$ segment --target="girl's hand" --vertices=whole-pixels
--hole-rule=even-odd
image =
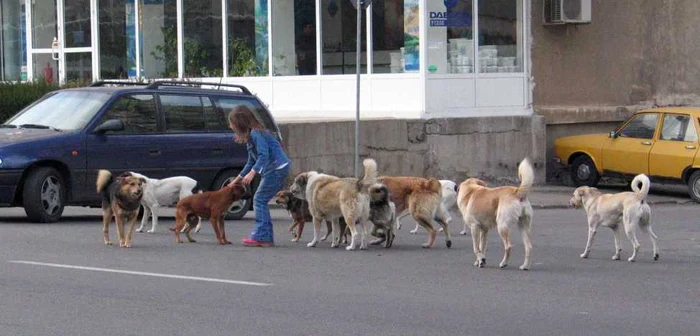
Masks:
[[[254,178],[256,174],[257,173],[253,170],[252,169],[249,173],[244,176],[242,180],[243,184],[248,185],[251,183]]]
[[[229,185],[234,184],[238,182],[242,179],[241,176],[238,176],[235,178],[226,185]]]

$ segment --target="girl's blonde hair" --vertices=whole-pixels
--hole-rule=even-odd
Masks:
[[[250,108],[244,105],[238,105],[231,110],[228,115],[229,124],[233,128],[235,135],[235,141],[238,143],[246,143],[249,141],[250,133],[253,129],[265,130],[255,116]]]

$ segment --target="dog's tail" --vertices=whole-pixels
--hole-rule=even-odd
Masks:
[[[112,173],[107,170],[99,170],[96,182],[96,189],[98,193],[101,193],[112,180]]]
[[[518,176],[521,182],[517,190],[517,195],[522,198],[527,197],[534,183],[534,171],[532,166],[528,158],[526,158],[518,165]]]
[[[377,183],[377,165],[375,159],[368,158],[363,161],[364,171],[364,175],[362,179],[358,181],[358,191],[364,188],[368,188],[376,183]]]
[[[644,174],[638,174],[633,180],[631,184],[632,189],[637,195],[639,199],[645,199],[649,193],[650,185],[650,181],[648,177]],[[642,185],[640,190],[639,183],[643,184]]]

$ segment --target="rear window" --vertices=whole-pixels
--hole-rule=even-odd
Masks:
[[[184,132],[209,132],[228,131],[228,124],[223,112],[213,104],[208,96],[180,95],[161,94],[160,97],[161,104],[165,119],[165,131],[177,133]]]
[[[244,105],[250,108],[253,112],[260,123],[267,129],[277,135],[277,130],[274,122],[265,108],[260,104],[258,100],[242,97],[213,97],[216,107],[221,109],[226,120],[227,120],[229,111],[231,111],[236,105]]]

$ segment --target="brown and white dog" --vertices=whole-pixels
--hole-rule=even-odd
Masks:
[[[429,238],[427,243],[422,244],[422,247],[427,248],[433,247],[437,232],[431,223],[435,220],[442,227],[445,234],[446,241],[446,245],[449,249],[452,244],[450,233],[448,229],[448,221],[449,215],[443,205],[441,199],[442,197],[441,184],[438,180],[433,178],[429,179],[419,177],[397,176],[380,176],[377,181],[387,186],[390,192],[390,199],[395,204],[397,217],[403,217],[407,211],[418,224],[428,231]]]
[[[599,226],[604,226],[612,229],[614,235],[615,253],[611,259],[619,260],[622,249],[620,244],[621,228],[622,227],[633,246],[632,256],[627,259],[631,262],[635,261],[640,245],[636,237],[636,229],[638,228],[649,235],[653,248],[653,257],[655,261],[659,259],[659,255],[656,236],[652,229],[650,207],[645,200],[648,194],[650,186],[650,180],[646,175],[640,174],[634,178],[631,185],[633,192],[622,192],[614,194],[603,194],[596,188],[583,186],[576,189],[570,202],[571,206],[585,209],[588,219],[588,238],[584,252],[579,257],[587,258],[591,250],[592,243]],[[642,188],[638,188],[641,182]]]
[[[252,196],[245,186],[241,183],[231,183],[215,191],[209,191],[201,193],[193,194],[182,199],[176,204],[175,228],[170,228],[170,230],[175,232],[177,243],[182,243],[180,236],[181,231],[185,234],[189,242],[197,242],[190,235],[190,231],[194,228],[199,218],[209,218],[219,244],[232,244],[226,238],[224,224],[224,215],[233,202],[242,199],[247,199]],[[189,225],[183,231],[186,221]]]
[[[134,228],[138,215],[143,195],[143,185],[146,181],[142,178],[134,177],[127,173],[121,175],[114,179],[110,171],[104,170],[99,170],[96,182],[96,191],[102,195],[103,229],[104,243],[107,245],[112,245],[109,235],[109,227],[112,217],[114,217],[117,229],[117,235],[120,243],[120,247],[131,247],[131,240]],[[129,227],[127,232],[124,231],[124,226],[128,221]]]
[[[294,233],[293,242],[298,242],[302,235],[304,226],[306,222],[312,222],[313,218],[309,210],[308,201],[296,197],[288,190],[281,190],[276,194],[275,199],[276,204],[284,206],[292,218],[292,223],[287,230]],[[347,243],[347,238],[346,223],[342,217],[339,219],[340,229],[343,234],[341,243]],[[332,225],[330,221],[326,221],[327,227],[326,235],[319,240],[325,241],[332,232]]]
[[[484,182],[475,178],[469,178],[460,184],[458,193],[457,202],[465,223],[470,227],[473,244],[473,249],[476,259],[474,266],[484,267],[486,262],[485,255],[487,244],[487,234],[490,229],[497,228],[504,244],[505,251],[503,259],[499,265],[502,269],[507,266],[512,246],[510,236],[510,229],[518,227],[521,231],[525,252],[524,263],[520,266],[520,270],[529,270],[531,266],[532,236],[531,231],[531,222],[533,214],[533,210],[527,197],[534,181],[534,174],[533,169],[528,159],[524,159],[518,166],[518,175],[521,181],[519,187],[506,186],[495,188],[488,188]]]
[[[344,217],[351,234],[351,241],[345,250],[354,250],[357,246],[356,242],[359,234],[360,238],[359,249],[367,249],[366,237],[368,233],[369,225],[368,221],[370,209],[369,204],[369,189],[377,180],[377,165],[373,159],[365,159],[363,163],[364,169],[364,175],[362,179],[350,178],[342,178],[313,171],[301,173],[296,176],[290,190],[294,196],[308,201],[310,212],[313,218],[314,228],[314,239],[306,245],[313,248],[318,242],[320,227],[323,220],[330,221],[333,225],[332,229],[333,237],[332,247],[338,247],[340,242],[339,218]],[[358,234],[357,224],[361,229]]]

